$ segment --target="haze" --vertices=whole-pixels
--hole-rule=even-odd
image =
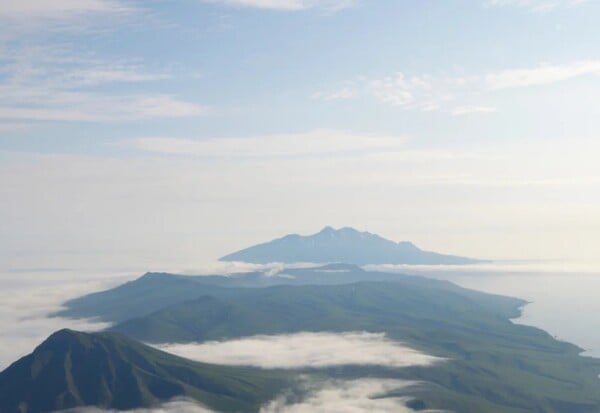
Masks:
[[[29,0],[0,6],[0,252],[3,269],[154,269],[193,268],[239,248],[291,232],[312,233],[327,225],[363,228],[397,241],[408,240],[430,250],[483,258],[570,259],[595,258],[600,232],[598,141],[600,55],[597,20],[600,10],[598,2],[565,0],[440,2],[336,0],[326,1],[187,1],[176,6],[167,2]]]

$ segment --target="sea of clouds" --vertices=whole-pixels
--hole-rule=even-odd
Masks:
[[[171,344],[156,345],[161,350],[194,360],[209,363],[228,365],[244,365],[265,368],[318,368],[345,365],[378,365],[394,367],[425,366],[441,361],[441,359],[422,353],[400,343],[388,339],[384,334],[364,332],[331,333],[327,332],[300,332],[300,333],[280,335],[260,335],[225,341],[213,341],[201,343]]]
[[[408,392],[415,383],[406,381],[390,379],[364,378],[366,379],[341,380],[305,381],[303,391],[303,397],[299,398],[290,394],[284,393],[262,407],[259,413],[409,413],[414,411],[405,405],[412,398],[404,396],[400,397],[390,395],[390,393],[404,390]],[[215,413],[192,400],[180,398],[171,401],[154,408],[129,410],[130,411],[105,410],[94,407],[89,407],[66,410],[58,413]],[[423,413],[434,413],[431,409]]]
[[[47,271],[0,272],[0,371],[21,357],[28,354],[54,331],[64,328],[69,328],[81,331],[91,331],[103,329],[109,325],[92,320],[71,320],[49,316],[60,309],[65,300],[95,291],[111,287],[131,278],[131,275],[113,274],[74,274],[69,271]]]

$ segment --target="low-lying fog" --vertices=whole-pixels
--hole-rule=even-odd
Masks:
[[[382,334],[362,332],[328,333],[300,332],[302,333],[269,336],[261,335],[226,341],[213,341],[202,343],[178,344],[166,344],[156,346],[164,351],[194,360],[209,363],[229,365],[244,365],[265,368],[315,368],[342,365],[378,365],[394,367],[401,367],[430,365],[440,360],[388,339]]]
[[[98,330],[106,327],[106,324],[85,320],[71,320],[49,317],[48,315],[58,310],[64,301],[87,293],[104,289],[119,284],[133,277],[118,275],[73,273],[66,271],[49,271],[37,272],[8,272],[0,273],[0,371],[19,358],[29,353],[54,331],[64,328],[70,328],[83,331]]]
[[[303,390],[307,393],[299,400],[284,393],[262,407],[259,413],[406,413],[415,412],[406,406],[406,402],[411,399],[407,397],[386,397],[389,393],[404,389],[410,388],[414,383],[399,380],[367,378],[369,379],[313,381],[306,381]],[[138,409],[127,412],[129,413],[212,413],[208,409],[190,400],[180,399],[166,403],[159,407],[151,409]],[[114,410],[105,410],[91,407],[89,408],[79,408],[61,412],[59,413],[120,413]],[[434,413],[429,410],[423,413]]]

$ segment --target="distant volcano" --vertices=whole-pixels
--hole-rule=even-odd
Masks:
[[[484,261],[469,258],[421,250],[409,241],[395,242],[384,238],[378,235],[367,232],[361,232],[349,227],[337,229],[327,226],[314,235],[304,236],[292,234],[261,244],[255,245],[222,257],[220,261],[239,261],[253,263],[265,263],[276,262],[289,263],[298,262],[331,263],[339,262],[358,265],[377,264],[465,265]]]

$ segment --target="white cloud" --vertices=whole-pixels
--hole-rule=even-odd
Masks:
[[[486,263],[458,267],[451,265],[413,265],[399,264],[368,265],[363,268],[370,271],[379,271],[389,273],[398,273],[402,274],[413,273],[444,275],[464,275],[468,277],[479,274],[499,274],[503,275],[526,274],[561,274],[565,275],[577,273],[578,274],[597,274],[600,270],[600,261],[596,260],[582,260],[574,261],[557,259],[555,260],[502,260]]]
[[[356,96],[356,92],[353,88],[349,87],[344,87],[344,88],[331,92],[315,92],[312,96],[313,99],[321,100],[326,101],[341,100],[345,100],[350,99]]]
[[[314,382],[307,384],[308,394],[301,400],[290,400],[284,395],[278,398],[261,408],[260,413],[369,413],[373,412],[382,413],[409,413],[414,411],[405,405],[411,398],[407,396],[403,397],[389,397],[390,392],[407,391],[413,383],[398,380],[370,378],[372,379],[340,380],[334,380],[323,382]]]
[[[294,334],[269,336],[255,336],[227,341],[184,344],[166,344],[156,346],[165,351],[198,361],[229,365],[246,365],[267,368],[285,368],[324,367],[344,365],[380,365],[393,367],[424,366],[439,362],[441,359],[427,355],[388,339],[382,334],[362,332],[330,333],[325,332],[319,333],[303,332]]]
[[[296,11],[312,9],[321,9],[333,11],[341,10],[346,8],[351,7],[355,4],[355,0],[202,0],[208,3],[219,4],[227,6],[248,7],[266,9],[292,11]]]
[[[27,129],[31,127],[32,126],[24,123],[4,123],[0,122],[0,132],[12,132],[19,131]]]
[[[207,113],[205,107],[189,102],[181,101],[172,96],[162,95],[116,97],[97,94],[70,94],[68,98],[71,102],[47,106],[60,107],[55,109],[46,106],[40,107],[28,107],[0,106],[0,118],[11,119],[23,119],[41,121],[121,121],[154,118],[171,118],[195,116]]]
[[[108,410],[95,407],[82,407],[60,411],[54,413],[211,413],[212,411],[204,407],[193,400],[184,398],[176,398],[159,406],[151,408],[142,408],[123,411],[124,410]]]
[[[115,121],[154,118],[183,117],[199,115],[205,113],[206,109],[201,106],[188,102],[180,101],[170,96],[149,96],[145,97],[133,96],[118,98],[103,96],[87,96],[83,95],[77,97],[77,102],[59,109],[41,108],[35,107],[25,108],[0,106],[0,118],[11,119],[22,119],[42,121]]]
[[[472,114],[483,113],[493,113],[497,111],[495,108],[487,106],[463,106],[453,109],[451,113],[454,116],[459,116]]]
[[[126,6],[124,2],[112,0],[21,0],[19,1],[4,1],[0,10],[0,18],[5,17],[15,18],[36,17],[59,18],[61,19],[86,14],[106,14],[123,13],[131,11],[130,7]]]
[[[543,64],[535,67],[523,68],[512,68],[484,74],[477,74],[466,76],[435,76],[428,74],[409,75],[400,71],[388,76],[367,78],[363,77],[336,92],[328,93],[319,92],[312,94],[313,98],[324,100],[350,99],[363,96],[370,96],[385,104],[406,110],[430,111],[435,110],[445,111],[455,116],[470,114],[495,112],[497,108],[486,105],[471,103],[483,99],[491,99],[493,91],[548,85],[575,78],[600,74],[600,60],[585,60],[561,64]]]
[[[417,109],[426,111],[438,109],[440,105],[451,97],[451,90],[457,86],[457,81],[452,79],[439,79],[428,75],[408,76],[401,72],[398,72],[393,75],[379,79],[370,80],[367,85],[367,89],[371,94],[384,103],[399,107]]]
[[[346,86],[334,92],[314,92],[311,98],[325,101],[346,100],[364,96],[370,96],[385,104],[393,106],[401,109],[425,111],[442,110],[446,104],[457,99],[457,96],[464,95],[466,90],[470,90],[469,79],[434,76],[427,74],[409,75],[403,72],[399,71],[391,75],[377,78],[360,77]]]
[[[110,62],[105,60],[76,57],[73,52],[51,49],[36,48],[27,50],[13,49],[2,52],[3,67],[0,82],[0,118],[13,120],[24,119],[40,121],[103,121],[198,116],[206,112],[206,108],[199,104],[182,100],[172,95],[156,93],[131,93],[127,94],[111,93],[100,87],[116,83],[132,83],[161,81],[169,78],[169,74],[146,71],[138,64],[123,61],[119,62]]]
[[[133,66],[122,65],[114,67],[95,67],[84,69],[78,69],[68,72],[64,76],[64,81],[69,83],[69,85],[79,85],[84,86],[97,85],[106,83],[125,82],[143,82],[169,79],[170,75],[164,74],[146,73]]]
[[[319,381],[306,379],[300,389],[301,395],[294,392],[284,393],[262,407],[260,413],[395,413],[412,413],[412,409],[406,407],[406,403],[412,399],[409,395],[411,388],[418,383],[400,380],[388,379],[366,378],[350,380],[325,380]],[[212,411],[189,399],[179,398],[153,408],[137,409],[123,411],[102,409],[95,407],[82,407],[54,413],[211,413]],[[405,395],[398,397],[398,392]],[[427,410],[423,413],[434,412]],[[394,396],[389,395],[393,392]]]
[[[537,12],[547,12],[561,8],[571,8],[580,5],[589,1],[590,0],[487,0],[486,5],[490,7],[515,7],[527,9]]]
[[[130,0],[25,0],[21,1],[3,1],[0,7],[0,23],[4,28],[2,35],[12,37],[13,41],[18,41],[24,33],[55,32],[74,32],[81,33],[95,31],[101,28],[111,30],[127,22],[129,18],[134,17],[139,18],[141,14],[139,10],[131,5]]]
[[[29,272],[0,272],[0,371],[19,358],[29,353],[53,332],[66,327],[84,331],[104,329],[109,324],[96,322],[89,320],[70,320],[47,316],[51,313],[57,311],[65,300],[72,298],[110,286],[129,278],[115,275],[92,273],[84,273],[54,270]]]
[[[589,61],[581,61],[558,65],[543,65],[533,68],[510,69],[486,75],[484,79],[486,86],[493,90],[543,85],[546,85],[578,77],[589,75],[600,75],[600,60],[591,60]]]
[[[404,148],[406,140],[402,137],[388,136],[373,136],[352,134],[333,130],[316,130],[305,133],[243,138],[230,137],[212,138],[201,140],[182,139],[163,137],[154,137],[140,138],[129,141],[128,145],[139,150],[164,154],[187,155],[206,157],[252,158],[312,156],[322,156],[330,154],[345,154],[360,152],[381,152],[398,151]]]

